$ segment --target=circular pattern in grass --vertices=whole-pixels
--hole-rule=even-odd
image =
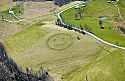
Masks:
[[[49,48],[56,50],[63,50],[69,47],[73,44],[73,36],[72,38],[71,34],[63,33],[57,33],[59,34],[55,34],[49,37],[47,43]]]

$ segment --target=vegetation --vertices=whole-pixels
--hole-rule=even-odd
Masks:
[[[58,50],[63,50],[69,47],[73,44],[73,39],[71,35],[69,34],[63,33],[59,33],[57,34],[56,34],[50,37],[47,42],[49,48],[50,47],[51,49]]]
[[[65,12],[61,14],[63,18],[65,23],[72,24],[76,26],[76,27],[80,27],[78,26],[85,28],[86,26],[91,29],[91,32],[95,34],[97,36],[103,39],[104,40],[114,44],[116,44],[120,46],[125,46],[125,36],[120,33],[122,32],[120,32],[118,27],[114,24],[115,19],[118,18],[118,11],[114,4],[115,3],[107,3],[107,0],[102,0],[100,3],[100,0],[95,0],[91,2],[84,8],[84,13],[83,11],[84,16],[78,20],[78,19],[76,20],[74,16],[75,12],[76,14],[76,9],[75,11],[74,7],[67,10]],[[99,23],[100,17],[104,17],[106,19],[104,19],[102,24],[103,28],[103,30]],[[122,5],[121,7],[123,7],[122,9],[124,8]],[[121,10],[123,11],[125,10]]]
[[[122,15],[124,18],[125,20],[125,3],[124,5],[125,1],[123,0],[119,0],[119,4],[118,2],[120,9],[120,10],[122,14]]]
[[[4,11],[5,10],[9,7],[8,2],[9,4],[9,0],[1,0],[0,3],[0,11]]]
[[[19,5],[18,6],[15,6],[11,9],[14,12],[14,15],[11,14],[9,14],[9,9],[5,10],[0,13],[2,14],[2,18],[4,18],[4,19],[8,19],[8,20],[18,20],[17,18],[15,18],[15,16],[21,16],[24,12],[23,6],[19,6]],[[16,15],[14,16],[14,15]]]
[[[0,80],[3,81],[52,81],[52,79],[49,74],[48,71],[44,70],[42,66],[40,70],[38,71],[40,72],[34,73],[33,72],[31,68],[27,68],[26,71],[27,72],[23,72],[21,68],[19,68],[17,64],[10,58],[8,56],[6,51],[5,50],[4,45],[3,47],[2,43],[0,43],[0,61],[1,59],[0,68]]]
[[[18,33],[17,33],[14,35],[10,37],[5,40],[6,43],[9,48],[9,50],[14,52],[14,54],[18,54],[23,51],[24,51],[29,48],[33,46],[34,44],[34,42],[35,44],[37,40],[38,41],[45,36],[47,32],[43,30],[40,29],[40,26],[44,24],[40,23],[42,24],[39,23],[35,23],[37,24],[33,24],[33,25]]]
[[[124,69],[125,71],[125,60],[124,56],[125,58],[124,52],[120,51],[122,50],[117,50],[110,52],[110,53],[105,50],[106,51],[102,50],[104,51],[101,51],[101,53],[94,57],[95,58],[90,60],[92,61],[85,66],[83,66],[76,70],[68,73],[69,74],[66,74],[64,78],[66,79],[63,81],[123,81],[125,79],[124,74],[125,74]]]
[[[47,24],[42,23],[43,20],[45,23],[45,20],[46,15],[39,17],[42,21],[38,22],[39,23],[31,22],[29,23],[36,23],[32,25],[27,27],[22,27],[27,25],[27,24],[22,26],[22,25],[17,27],[19,28],[17,29],[22,28],[22,31],[20,31],[11,36],[8,36],[4,41],[8,54],[15,60],[18,65],[22,66],[23,70],[26,67],[32,67],[33,70],[37,70],[42,66],[47,68],[51,75],[53,75],[57,78],[61,79],[64,81],[124,81],[125,79],[124,74],[125,76],[125,62],[124,64],[125,58],[125,51],[105,45],[91,37],[72,31],[67,30],[59,27],[50,23],[50,20],[48,20]],[[73,24],[77,27],[82,27],[88,31],[95,33],[99,37],[114,43],[118,41],[123,41],[119,44],[125,45],[123,39],[124,41],[124,36],[116,29],[118,28],[112,28],[112,21],[116,19],[117,17],[117,9],[111,4],[104,2],[107,0],[102,0],[102,2],[99,0],[92,0],[95,2],[92,2],[83,10],[84,14],[80,19],[76,19],[74,16],[76,11],[74,8],[68,10],[62,14],[63,17],[65,22]],[[99,23],[100,16],[105,16],[103,17],[107,19],[102,23],[102,27],[104,24],[104,29],[101,29]],[[31,15],[27,14],[28,17],[31,18]],[[47,19],[53,16],[50,16],[46,18]],[[10,27],[14,28],[12,25]],[[31,20],[29,19],[29,21],[33,21]],[[39,19],[36,20],[39,21]],[[69,44],[68,46],[66,45]],[[61,49],[64,48],[66,49]],[[55,50],[58,49],[60,50]]]

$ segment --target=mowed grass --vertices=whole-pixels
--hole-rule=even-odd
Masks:
[[[15,34],[15,35],[8,37],[5,41],[8,48],[8,51],[12,51],[13,54],[19,54],[19,53],[24,51],[29,48],[30,48],[38,41],[44,37],[47,33],[45,30],[41,30],[40,27],[42,24],[41,25],[37,23],[38,24],[33,24],[33,25],[25,29],[20,32]]]
[[[0,10],[3,11],[9,8],[9,0],[0,0]]]
[[[75,14],[76,10],[73,8],[69,9],[63,13],[61,14],[63,18],[65,23],[72,24],[76,26],[77,27],[82,26],[84,29],[84,27],[88,27],[90,30],[92,32],[97,36],[103,39],[104,40],[114,44],[116,44],[120,46],[125,46],[125,36],[120,33],[122,32],[118,31],[118,29],[114,26],[113,22],[115,17],[116,16],[118,15],[117,10],[117,9],[113,4],[107,3],[107,0],[101,0],[101,3],[100,0],[95,0],[91,2],[90,2],[84,10],[83,15],[84,13],[84,17],[79,20],[76,20],[74,16],[75,16]],[[104,24],[104,29],[101,29],[99,25],[99,18],[97,18],[101,16],[105,16],[107,18],[104,21],[103,26]]]
[[[124,0],[120,0],[119,2],[119,6],[121,13],[125,20],[125,3],[124,5],[125,1]]]
[[[34,69],[32,70],[37,70],[42,66],[46,68],[53,74],[57,74],[57,76],[61,76],[58,78],[63,78],[64,81],[85,81],[85,77],[87,73],[87,75],[89,80],[96,81],[119,81],[114,77],[122,78],[118,80],[120,81],[124,80],[124,56],[125,52],[116,48],[111,48],[113,47],[106,46],[100,43],[94,39],[86,35],[82,35],[73,31],[71,31],[60,28],[57,29],[55,25],[44,25],[40,27],[35,26],[35,29],[34,26],[25,30],[26,31],[31,34],[30,31],[31,33],[32,29],[36,32],[36,31],[40,33],[41,33],[41,30],[46,30],[47,34],[43,36],[44,35],[40,36],[43,37],[39,39],[35,36],[38,36],[38,33],[32,33],[33,35],[34,36],[27,34],[26,37],[24,31],[21,33],[11,37],[10,36],[8,40],[6,43],[6,48],[11,50],[9,51],[8,49],[8,53],[17,63],[17,64],[23,67],[23,69],[26,67],[31,67]],[[49,48],[47,44],[47,40],[54,35],[58,34],[62,34],[63,33],[72,35],[73,39],[71,40],[74,41],[72,45],[69,47],[63,50],[56,50]],[[17,50],[18,54],[14,51],[19,49],[23,49],[23,51],[18,51]],[[25,39],[24,38],[22,39],[21,35],[25,36]],[[77,39],[78,35],[80,38],[80,40]],[[14,37],[14,39],[15,41],[11,42]],[[64,39],[60,40],[59,40],[60,42],[64,40]],[[8,43],[10,40],[10,45],[8,45]],[[119,75],[119,73],[122,73],[122,75]],[[61,35],[61,39],[63,36],[64,35]],[[108,72],[109,72],[109,74],[105,74]],[[17,41],[18,40],[19,42],[14,42]],[[107,68],[109,68],[108,70],[107,72]],[[24,41],[20,41],[19,41],[20,40],[22,40]],[[17,37],[18,39],[15,39]],[[33,39],[32,41],[30,40]],[[11,44],[11,48],[10,46]]]
[[[51,72],[56,73],[60,75],[61,73],[61,75],[70,71],[73,69],[78,67],[87,62],[87,58],[96,54],[96,52],[100,50],[101,49],[99,45],[95,42],[96,40],[92,38],[85,35],[84,37],[80,34],[70,31],[60,28],[58,28],[58,29],[54,27],[56,25],[49,25],[49,27],[46,27],[46,24],[44,27],[40,27],[40,30],[39,27],[31,27],[27,29],[26,30],[16,34],[15,35],[8,38],[5,42],[6,48],[8,52],[9,56],[10,56],[16,61],[18,65],[22,66],[23,68],[27,67],[31,67],[35,70],[38,70],[41,65],[42,65],[50,70]],[[67,48],[63,50],[55,50],[48,47],[47,41],[51,36],[62,33],[70,34],[73,38],[72,42],[73,41],[72,45],[71,45]],[[77,40],[77,36],[81,37],[80,38],[80,40]],[[43,32],[42,30],[46,30],[48,33]],[[65,39],[60,40],[59,41],[61,42]],[[63,37],[58,37],[61,38]],[[62,34],[61,36],[63,36]]]
[[[110,52],[104,51],[104,50],[93,59],[90,60],[92,61],[85,66],[81,67],[75,71],[73,71],[65,75],[64,76],[64,81],[124,81],[125,79],[125,75],[124,77],[125,71],[124,72],[125,68],[125,51],[115,49],[114,51]]]
[[[37,70],[42,66],[48,69],[50,73],[55,74],[57,74],[57,78],[59,76],[60,80],[62,77],[63,81],[86,81],[85,78],[87,73],[88,81],[124,81],[124,56],[125,52],[121,50],[107,46],[106,46],[102,44],[98,41],[93,38],[86,35],[82,35],[73,31],[70,31],[54,25],[48,23],[45,25],[41,23],[37,23],[27,28],[16,34],[5,39],[5,46],[7,50],[8,55],[13,58],[16,63],[24,69],[26,67],[31,67],[34,69],[32,70]],[[72,45],[67,48],[63,50],[55,50],[48,47],[47,40],[51,37],[60,33],[64,33],[69,34],[73,37],[72,41],[73,41]],[[77,39],[78,35],[80,38],[80,40]],[[107,73],[107,68],[112,68],[108,70],[108,72]],[[64,38],[63,40],[59,40],[60,42],[64,41]],[[61,37],[56,38],[63,38],[63,34]]]
[[[122,81],[125,79],[124,76],[124,65],[125,67],[124,60],[124,56],[125,52],[116,48],[111,48],[113,47],[106,46],[100,43],[94,39],[86,35],[82,35],[73,31],[66,30],[61,28],[57,28],[57,26],[53,25],[47,25],[39,26],[42,24],[37,24],[25,29],[21,32],[16,34],[15,35],[8,38],[5,43],[9,56],[10,56],[15,60],[17,64],[23,67],[23,69],[26,67],[31,67],[34,69],[32,70],[37,70],[42,66],[48,69],[50,73],[54,74],[58,74],[57,75],[56,77],[61,76],[58,78],[62,78],[63,80],[64,81],[86,81],[85,78],[87,73],[88,80],[97,81]],[[60,34],[64,33],[72,35],[73,39],[72,41],[74,41],[72,45],[69,47],[63,50],[56,50],[49,48],[47,44],[47,41],[51,36],[62,33]],[[78,35],[80,38],[80,40],[77,39]],[[63,36],[64,35],[61,35],[61,39]],[[58,41],[63,41],[63,39]],[[46,33],[45,31],[46,29]]]

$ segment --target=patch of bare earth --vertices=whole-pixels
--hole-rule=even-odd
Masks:
[[[114,30],[117,30],[123,34],[121,35],[125,35],[125,22],[123,21],[116,21],[118,22],[113,22],[114,28]]]
[[[58,7],[54,5],[52,1],[46,1],[44,2],[26,2],[24,8],[25,9],[23,17],[27,20],[33,19],[36,18],[43,16],[43,17],[49,14],[52,14],[55,10],[55,9]]]

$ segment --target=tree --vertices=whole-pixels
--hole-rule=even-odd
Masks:
[[[86,2],[82,2],[81,4],[75,6],[75,11],[76,9],[75,16],[76,19],[81,19],[83,17],[84,13],[84,7],[86,7]]]
[[[16,0],[16,6],[19,10],[20,15],[23,14],[24,10],[24,0]]]
[[[61,6],[70,2],[70,0],[54,0],[54,3],[57,5]]]

